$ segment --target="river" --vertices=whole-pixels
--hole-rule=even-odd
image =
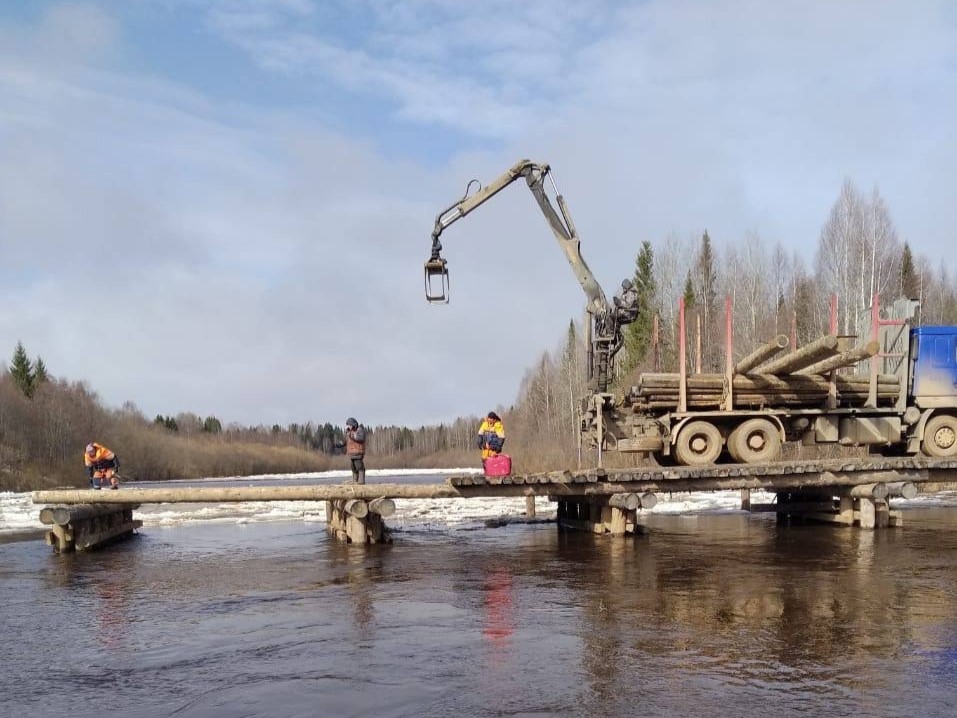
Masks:
[[[0,715],[7,716],[424,716],[760,716],[821,715],[953,717],[957,707],[957,496],[903,503],[905,526],[880,532],[825,526],[778,526],[772,518],[734,511],[734,494],[673,497],[642,518],[648,532],[625,540],[559,531],[553,523],[485,525],[491,516],[522,513],[524,500],[400,502],[392,546],[343,546],[327,538],[320,504],[145,507],[135,514],[146,523],[134,539],[94,553],[57,556],[40,539],[33,508],[24,494],[0,494],[0,633],[4,655],[0,677]],[[379,476],[375,480],[432,481],[436,476]]]

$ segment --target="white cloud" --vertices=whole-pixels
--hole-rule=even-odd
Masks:
[[[113,404],[131,398],[151,413],[189,409],[228,420],[281,422],[357,415],[369,423],[447,418],[511,401],[523,371],[582,309],[582,294],[522,183],[448,230],[444,242],[452,271],[453,304],[441,310],[424,305],[421,274],[434,214],[461,194],[471,177],[487,182],[521,156],[551,162],[583,239],[583,253],[608,291],[630,270],[640,241],[708,228],[719,243],[754,229],[810,256],[822,222],[846,173],[864,187],[879,182],[903,237],[936,258],[948,257],[957,222],[951,175],[957,154],[950,127],[956,101],[954,12],[941,4],[800,4],[800,12],[765,3],[578,4],[555,11],[555,3],[322,3],[261,1],[212,5],[209,28],[249,52],[251,60],[308,86],[321,81],[368,98],[425,137],[448,128],[497,143],[493,150],[465,143],[449,156],[398,159],[371,139],[330,130],[311,113],[219,101],[176,81],[125,72],[112,54],[125,42],[116,23],[97,6],[57,7],[33,33],[0,26],[0,109],[0,293],[0,335],[11,349],[18,337],[57,374],[87,379]],[[43,53],[64,23],[62,13],[76,13],[63,58]],[[108,338],[90,340],[90,321]]]

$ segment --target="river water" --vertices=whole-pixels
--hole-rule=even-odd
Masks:
[[[133,540],[93,553],[57,556],[39,539],[25,495],[0,494],[0,716],[450,716],[766,716],[770,715],[955,716],[957,708],[957,497],[904,504],[904,528],[875,532],[833,527],[778,526],[773,519],[732,511],[734,496],[679,497],[644,516],[645,535],[623,539],[559,532],[553,523],[484,525],[487,516],[520,513],[525,502],[401,502],[392,546],[343,546],[327,538],[320,505],[239,507],[146,507],[136,515],[147,524]]]

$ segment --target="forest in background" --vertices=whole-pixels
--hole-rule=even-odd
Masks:
[[[864,195],[847,179],[823,225],[813,263],[754,232],[716,246],[707,231],[687,236],[672,233],[659,242],[643,241],[637,252],[632,278],[639,293],[640,311],[637,321],[626,329],[625,345],[616,358],[614,372],[617,388],[630,385],[637,371],[649,370],[676,371],[678,299],[684,297],[689,333],[700,331],[700,342],[689,341],[688,370],[720,371],[723,365],[725,297],[731,297],[736,359],[775,334],[794,332],[800,345],[827,332],[832,294],[838,297],[838,326],[841,334],[861,334],[869,324],[871,297],[878,293],[886,302],[903,296],[920,301],[917,324],[957,324],[957,287],[945,263],[913,252],[910,244],[899,237],[886,203],[876,188]],[[18,343],[9,366],[0,371],[0,490],[21,490],[60,485],[85,486],[81,453],[86,443],[94,438],[118,452],[123,477],[145,480],[320,471],[348,465],[341,452],[342,428],[326,421],[266,426],[225,425],[216,417],[186,413],[149,419],[131,402],[118,409],[106,408],[86,383],[53,377],[41,357],[31,360],[25,348]],[[553,350],[545,351],[526,373],[512,407],[501,410],[508,435],[506,448],[519,472],[576,466],[578,461],[578,405],[585,391],[585,357],[580,321],[572,319]],[[367,446],[369,468],[417,468],[479,465],[473,441],[481,417],[471,416],[429,427],[369,426]],[[656,316],[659,329],[657,346],[652,341]],[[621,462],[636,462],[635,457],[616,457]]]

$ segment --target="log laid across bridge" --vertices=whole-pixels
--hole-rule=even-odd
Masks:
[[[786,462],[758,465],[719,465],[708,467],[646,467],[630,469],[591,469],[518,475],[500,478],[488,478],[478,475],[453,475],[443,484],[363,484],[232,487],[124,488],[118,491],[94,491],[86,489],[58,489],[32,492],[32,501],[37,504],[125,504],[269,501],[321,501],[376,498],[439,499],[490,497],[605,495],[635,492],[678,492],[746,489],[791,490],[829,486],[849,486],[872,483],[874,473],[886,474],[886,481],[935,482],[957,482],[957,460],[906,458],[873,458]]]
[[[214,503],[260,501],[327,501],[328,528],[342,540],[354,542],[377,542],[389,539],[382,519],[395,509],[390,499],[464,499],[486,497],[525,497],[546,496],[558,502],[558,522],[565,527],[620,534],[637,531],[636,511],[653,506],[655,493],[762,489],[778,494],[778,502],[771,508],[781,516],[798,516],[813,504],[813,518],[838,523],[858,523],[868,529],[896,523],[885,502],[889,492],[874,485],[908,486],[905,496],[917,485],[957,487],[957,459],[934,459],[919,457],[867,458],[777,462],[763,465],[718,465],[706,467],[644,467],[628,469],[591,469],[525,474],[493,479],[477,475],[457,475],[440,484],[358,484],[238,487],[123,488],[119,490],[59,489],[33,492],[32,499],[35,504],[109,506],[123,512],[131,533],[136,527],[128,514],[131,506],[155,503]],[[72,550],[61,536],[70,536],[71,526],[59,527],[59,550]],[[76,532],[82,533],[85,512],[73,512]],[[107,521],[98,510],[96,521]],[[113,539],[119,529],[109,531]],[[889,495],[903,495],[899,489]]]

